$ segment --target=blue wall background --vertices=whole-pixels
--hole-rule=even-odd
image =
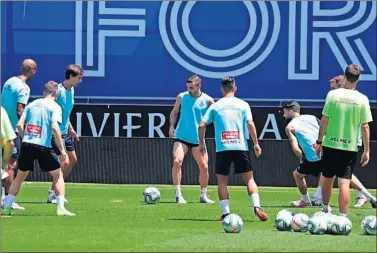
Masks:
[[[185,88],[185,79],[192,71],[203,75],[205,91],[215,97],[220,97],[219,78],[225,74],[235,75],[239,88],[239,97],[259,100],[310,99],[323,100],[328,92],[328,80],[335,75],[340,74],[348,63],[357,62],[363,67],[363,76],[358,88],[372,100],[376,101],[376,2],[200,2],[96,2],[1,2],[2,68],[2,81],[18,73],[20,62],[28,56],[38,62],[38,73],[30,83],[33,95],[40,95],[44,83],[49,80],[62,81],[65,66],[70,63],[80,64],[85,70],[84,82],[76,90],[76,95],[86,97],[146,97],[150,99],[173,98]]]

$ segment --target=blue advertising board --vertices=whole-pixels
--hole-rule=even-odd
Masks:
[[[185,78],[193,72],[203,76],[203,90],[215,97],[221,97],[219,81],[225,75],[235,75],[238,86],[238,96],[252,100],[270,100],[279,101],[288,99],[323,100],[329,89],[328,80],[334,76],[340,74],[349,63],[359,63],[363,70],[358,89],[369,97],[371,101],[376,101],[376,2],[355,1],[273,2],[252,1],[238,2],[167,2],[113,2],[109,1],[93,2],[1,2],[2,55],[2,81],[18,73],[21,61],[25,58],[34,58],[38,65],[38,73],[30,83],[33,95],[41,94],[43,83],[49,80],[62,81],[65,66],[71,63],[79,64],[85,71],[84,82],[75,90],[78,97],[93,97],[107,99],[144,99],[155,100],[174,99],[179,92],[185,90]]]

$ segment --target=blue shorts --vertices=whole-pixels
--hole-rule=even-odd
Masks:
[[[68,133],[62,135],[62,140],[66,151],[69,152],[75,151],[75,142],[72,136]],[[59,155],[61,154],[57,144],[54,137],[53,136],[51,142],[52,146],[52,147],[56,154]]]
[[[17,138],[13,140],[14,144],[13,152],[12,154],[12,158],[17,159],[19,158],[20,154],[22,139],[21,141],[21,137],[17,132],[16,134]]]

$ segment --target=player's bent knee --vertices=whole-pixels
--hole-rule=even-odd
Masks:
[[[175,158],[173,161],[174,166],[177,167],[181,167],[183,163],[183,161],[181,159]]]

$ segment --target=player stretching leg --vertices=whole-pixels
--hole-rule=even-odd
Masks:
[[[22,184],[30,172],[34,170],[34,161],[37,160],[42,171],[49,172],[53,179],[54,186],[58,195],[57,200],[57,215],[62,216],[74,216],[74,214],[65,209],[64,204],[65,185],[59,162],[59,158],[51,147],[51,139],[54,134],[61,152],[60,160],[64,161],[67,155],[64,149],[59,128],[58,122],[61,122],[61,112],[60,108],[55,102],[58,90],[58,84],[55,82],[49,82],[45,85],[44,92],[44,98],[35,100],[27,106],[18,123],[17,127],[20,135],[23,137],[18,167],[18,173],[9,190],[9,194],[5,197],[4,215],[12,215],[12,205],[20,189]]]
[[[30,95],[30,89],[26,82],[30,81],[36,73],[37,69],[37,65],[34,60],[30,59],[25,59],[22,63],[21,67],[21,71],[20,75],[11,78],[6,81],[3,87],[2,92],[2,105],[6,111],[8,115],[11,122],[13,128],[16,133],[17,137],[14,141],[15,146],[13,150],[13,154],[6,167],[8,176],[4,182],[5,194],[7,196],[10,186],[14,179],[15,171],[17,167],[17,162],[20,152],[21,139],[17,131],[17,123],[23,112],[26,105],[27,105]],[[24,208],[13,202],[13,209],[18,210],[24,210]],[[2,200],[3,203],[3,197]]]
[[[60,129],[62,136],[65,149],[68,155],[67,166],[61,166],[64,179],[65,180],[68,176],[71,170],[77,162],[77,156],[75,150],[75,141],[79,141],[79,137],[74,130],[70,122],[70,115],[74,105],[74,87],[81,83],[83,75],[83,70],[79,66],[71,64],[72,65],[67,66],[65,72],[65,80],[59,84],[58,89],[58,93],[56,101],[61,108],[62,112],[62,122],[60,125]],[[48,196],[47,201],[49,203],[56,203],[56,196],[54,188],[51,186]],[[68,202],[65,198],[66,204]],[[57,149],[57,155],[59,152]]]
[[[201,203],[206,203],[213,204],[214,202],[207,197],[207,190],[209,177],[208,172],[208,155],[201,154],[199,148],[199,142],[197,130],[201,120],[208,108],[215,101],[211,97],[201,91],[201,78],[197,75],[192,75],[187,79],[186,84],[188,91],[179,94],[170,115],[170,121],[169,136],[175,139],[173,146],[173,159],[172,178],[175,190],[175,199],[178,204],[183,204],[187,203],[183,197],[181,191],[181,170],[183,161],[188,149],[191,149],[194,158],[199,168],[199,181],[201,189],[200,200]],[[177,118],[179,112],[180,113],[180,117],[176,130],[174,128]]]
[[[316,177],[320,175],[321,164],[320,159],[316,154],[315,143],[318,136],[320,124],[319,120],[314,115],[300,115],[300,105],[295,101],[291,101],[283,105],[284,117],[289,122],[286,127],[285,130],[290,142],[292,149],[296,156],[300,159],[301,163],[293,173],[296,184],[302,196],[300,201],[291,201],[291,207],[304,207],[313,205],[308,193],[305,177],[308,175],[312,175]],[[320,186],[316,189],[321,189]],[[323,180],[323,178],[319,180]]]
[[[218,182],[218,193],[223,216],[218,220],[221,221],[230,213],[229,196],[227,186],[231,163],[234,163],[234,174],[241,174],[244,181],[247,186],[247,190],[254,206],[254,214],[261,220],[265,222],[268,218],[267,214],[261,209],[258,188],[254,180],[248,147],[246,125],[251,135],[254,145],[254,150],[257,157],[261,155],[261,148],[259,147],[257,135],[251,112],[250,106],[246,102],[234,96],[237,88],[233,77],[224,77],[221,82],[221,90],[224,97],[210,107],[203,118],[198,128],[200,144],[200,150],[203,154],[207,153],[204,137],[206,126],[213,122],[215,130],[216,152],[216,171]]]
[[[334,176],[338,176],[339,194],[339,215],[346,216],[348,212],[350,197],[349,188],[353,170],[357,157],[358,146],[357,145],[360,126],[362,130],[364,149],[361,159],[361,163],[363,167],[367,165],[369,161],[370,152],[369,145],[370,131],[368,123],[372,121],[372,117],[368,98],[364,95],[355,89],[360,77],[360,67],[353,64],[347,67],[345,71],[345,81],[344,88],[333,90],[328,93],[322,115],[320,131],[317,141],[317,146],[316,150],[318,155],[322,155],[323,168],[322,173],[325,178],[322,186],[323,204],[323,212],[329,212],[329,203],[332,195],[333,181]]]

